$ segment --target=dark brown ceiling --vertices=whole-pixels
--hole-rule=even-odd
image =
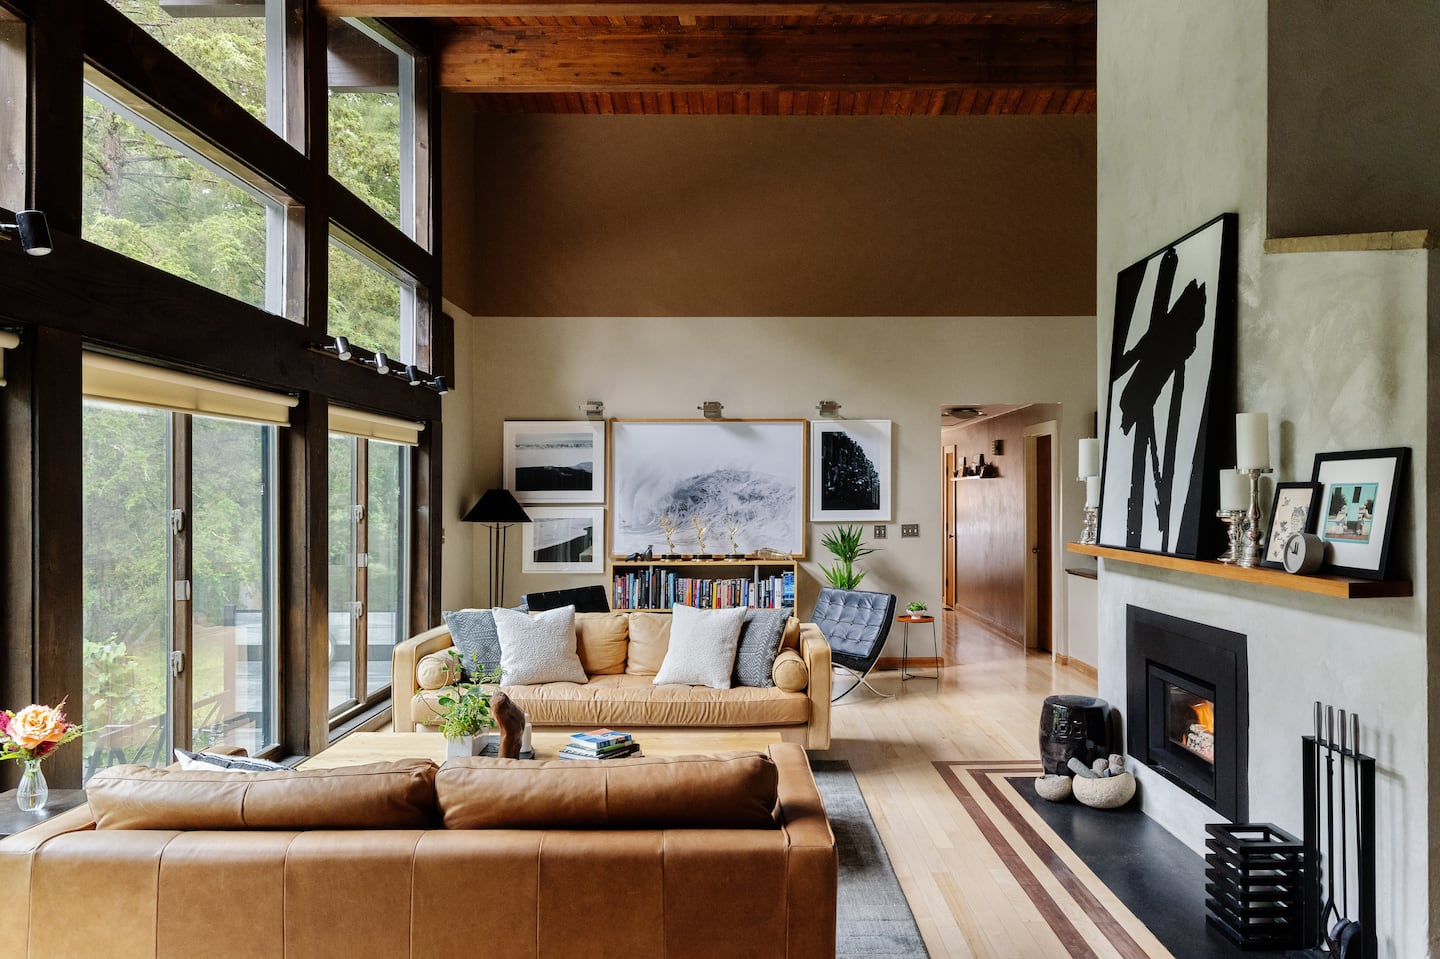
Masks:
[[[836,115],[927,115],[1086,114],[1095,112],[1095,0],[836,0],[823,3],[723,0],[668,2],[533,0],[319,0],[318,7],[329,15],[430,18],[436,27],[438,82],[443,91],[466,93],[477,111],[488,113]]]

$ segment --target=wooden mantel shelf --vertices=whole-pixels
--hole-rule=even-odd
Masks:
[[[1074,553],[1135,564],[1345,599],[1409,597],[1413,595],[1413,584],[1408,581],[1376,581],[1325,574],[1313,575],[1297,575],[1266,567],[1243,568],[1214,561],[1193,560],[1133,550],[1069,542],[1067,550]]]

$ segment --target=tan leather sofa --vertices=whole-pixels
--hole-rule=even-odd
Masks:
[[[256,775],[117,767],[90,780],[90,803],[0,842],[0,955],[8,959],[252,957],[446,957],[481,955],[503,959],[571,959],[578,956],[632,956],[650,959],[834,959],[837,867],[834,838],[802,748],[782,743],[760,753],[568,763],[465,759],[438,768],[427,760]]]
[[[826,749],[830,745],[831,648],[816,625],[790,618],[774,672],[781,685],[774,687],[737,687],[729,689],[652,683],[668,648],[671,617],[661,612],[576,613],[577,648],[589,682],[502,686],[525,711],[535,727],[574,730],[596,728],[742,728],[778,731],[785,741],[798,742],[810,749]],[[448,627],[438,626],[395,646],[392,656],[394,730],[419,731],[436,728],[440,719],[436,704],[447,681],[436,667],[453,643]]]

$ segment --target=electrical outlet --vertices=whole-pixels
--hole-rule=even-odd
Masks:
[[[878,539],[885,539],[887,536],[887,527],[882,524],[876,524],[874,527],[873,538]]]
[[[902,538],[916,538],[920,536],[920,528],[918,524],[901,524],[901,534]]]

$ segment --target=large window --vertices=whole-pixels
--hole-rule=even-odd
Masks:
[[[414,59],[362,21],[331,21],[328,36],[329,70],[329,162],[331,175],[375,211],[410,237],[416,237],[413,196],[415,192],[414,133]]]
[[[270,312],[283,313],[285,210],[279,202],[253,188],[125,106],[97,86],[87,82],[84,103],[84,195],[82,233],[90,241]]]
[[[405,363],[414,362],[415,348],[416,285],[385,269],[384,259],[363,252],[355,246],[332,235],[329,251],[329,298],[328,333],[342,335],[366,349],[383,352],[389,357]]]
[[[0,6],[0,206],[16,211],[25,207],[27,127],[28,118],[26,52],[26,28],[22,22]]]
[[[332,432],[329,442],[329,596],[329,709],[334,724],[388,695],[391,681],[391,651],[407,635],[410,478],[408,446],[371,437]],[[355,428],[367,433],[367,417],[336,411],[331,428]]]

